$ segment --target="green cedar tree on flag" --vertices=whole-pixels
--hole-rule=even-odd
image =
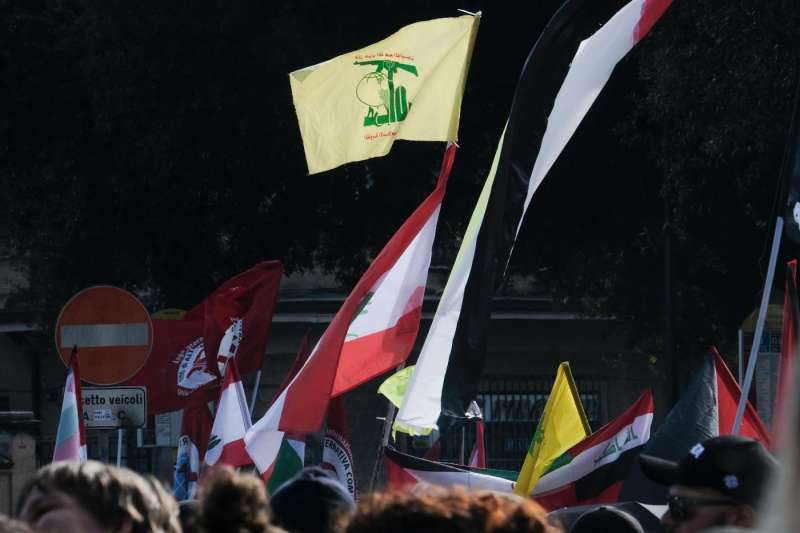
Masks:
[[[436,187],[396,232],[375,259],[348,296],[313,350],[306,363],[276,399],[265,415],[253,425],[245,437],[247,449],[262,475],[268,475],[273,468],[284,433],[310,433],[319,429],[327,411],[340,365],[340,355],[352,325],[358,322],[367,302],[383,301],[384,292],[389,296],[385,305],[374,310],[377,315],[392,317],[392,312],[387,313],[387,306],[396,309],[407,309],[412,305],[421,305],[420,287],[424,290],[441,203],[455,152],[455,145],[451,143],[446,150]],[[357,358],[368,368],[368,360],[376,355],[371,351],[358,351]],[[382,323],[391,327],[391,320]],[[398,354],[390,354],[390,360]]]

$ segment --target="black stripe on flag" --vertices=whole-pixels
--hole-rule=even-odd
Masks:
[[[493,295],[501,283],[512,249],[528,189],[528,184],[554,102],[580,43],[596,31],[626,4],[628,0],[567,0],[551,19],[532,48],[524,66],[515,91],[494,183],[477,240],[475,253],[465,290],[460,316],[454,337],[442,394],[442,415],[438,425],[444,430],[451,426],[451,416],[463,416],[470,402],[476,397],[478,381],[483,371],[487,342],[487,327]]]

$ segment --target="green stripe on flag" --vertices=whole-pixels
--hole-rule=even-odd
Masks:
[[[298,456],[298,451],[286,437],[284,437],[281,444],[276,460],[273,472],[269,479],[267,486],[268,493],[272,494],[276,489],[302,469],[304,465],[304,457]]]

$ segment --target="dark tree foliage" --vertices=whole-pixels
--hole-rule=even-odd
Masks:
[[[10,253],[27,266],[32,288],[17,296],[15,306],[33,309],[43,324],[50,325],[63,302],[81,287],[107,282],[137,291],[151,307],[193,305],[222,280],[262,259],[281,258],[289,272],[318,267],[336,273],[345,286],[353,282],[396,228],[433,187],[443,147],[440,143],[397,143],[391,155],[308,177],[286,73],[374,42],[410,22],[454,14],[457,7],[484,12],[462,110],[460,145],[439,228],[434,263],[450,264],[491,161],[523,62],[538,33],[561,2],[404,2],[268,2],[249,0],[174,2],[103,0],[17,0],[0,3],[0,232]],[[673,235],[678,349],[689,354],[726,339],[757,302],[764,271],[775,196],[796,87],[797,7],[793,2],[677,0],[654,30],[622,63],[533,201],[510,266],[512,273],[532,276],[567,307],[633,319],[637,346],[658,351],[663,305],[663,244],[666,201]]]

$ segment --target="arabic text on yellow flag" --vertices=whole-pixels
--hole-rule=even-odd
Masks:
[[[573,446],[588,436],[591,432],[568,363],[562,362],[559,366],[554,384],[528,450],[514,489],[515,493],[526,497],[530,495],[540,477],[550,466],[552,462]]]
[[[289,77],[310,174],[329,170],[345,163],[386,155],[396,139],[428,141],[456,141],[463,91],[477,28],[479,17],[469,15],[419,22],[405,27],[382,41],[317,65],[292,72]]]

